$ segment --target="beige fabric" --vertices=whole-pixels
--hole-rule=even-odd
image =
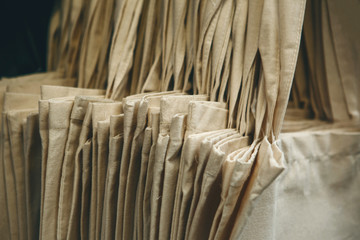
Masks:
[[[151,190],[151,199],[150,230],[150,239],[159,239],[159,224],[160,218],[159,218],[161,206],[161,200],[162,183],[163,165],[169,141],[169,135],[161,135],[161,126],[159,135],[157,139],[155,154],[155,160],[153,174],[153,180]],[[161,124],[161,111],[160,113],[160,126]]]
[[[97,205],[96,220],[100,229],[97,232],[97,236],[101,237],[102,220],[103,214],[103,210],[105,193],[106,175],[108,168],[109,143],[109,137],[110,119],[105,120],[97,122],[97,146],[98,146],[96,159],[97,163],[97,175],[95,184],[97,185]]]
[[[120,163],[123,144],[123,128],[124,114],[114,115],[110,117],[109,150],[108,167],[107,171],[106,180],[103,212],[102,219],[102,226],[101,239],[114,239],[115,234],[116,216],[116,211],[115,211],[117,203],[118,191],[117,187],[119,179]]]
[[[75,167],[75,157],[79,142],[79,137],[84,117],[88,103],[96,101],[101,101],[103,97],[87,97],[77,96],[74,101],[74,105],[71,112],[69,130],[68,137],[66,142],[63,162],[59,194],[59,203],[58,226],[58,230],[57,234],[59,239],[66,238],[69,223],[70,219],[71,205],[71,201],[73,196],[74,177]]]
[[[33,113],[37,111],[35,108],[31,110],[23,110],[9,111],[7,114],[7,121],[9,133],[11,158],[12,162],[15,180],[16,192],[16,201],[18,217],[18,224],[19,238],[27,238],[28,233],[27,226],[27,217],[26,200],[25,177],[25,161],[24,156],[23,133],[22,124],[26,119],[28,115]]]
[[[126,188],[129,168],[131,164],[131,144],[133,140],[135,132],[137,122],[137,118],[138,110],[140,102],[143,97],[153,97],[165,95],[180,95],[176,92],[160,92],[162,93],[142,94],[134,95],[123,99],[124,117],[124,146],[122,154],[120,171],[117,210],[116,233],[115,237],[118,238],[123,235],[124,220],[125,216],[124,211],[126,196]],[[132,226],[131,229],[127,229],[127,231],[133,232]],[[128,222],[125,224],[133,224],[133,222]],[[144,128],[144,126],[141,127]]]
[[[123,231],[123,227],[124,207],[126,186],[128,167],[129,169],[129,164],[131,148],[131,144],[136,126],[136,122],[137,110],[140,99],[137,98],[128,100],[124,99],[123,101],[124,121],[124,141],[121,162],[119,178],[118,194],[117,207],[117,215],[116,224],[115,239],[122,238]]]
[[[170,128],[172,119],[175,114],[186,113],[188,112],[188,106],[191,101],[202,100],[208,99],[203,95],[195,95],[193,96],[165,96],[161,98],[160,107],[160,118],[159,135],[157,139],[156,149],[155,154],[155,162],[154,167],[151,197],[151,209],[150,232],[150,239],[157,239],[159,236],[159,229],[160,213],[162,197],[164,163],[169,142],[170,138]]]
[[[126,239],[132,238],[134,230],[134,215],[136,196],[137,187],[139,178],[140,170],[141,151],[144,137],[144,132],[146,125],[148,111],[150,107],[160,107],[160,101],[162,95],[170,95],[169,98],[172,98],[173,92],[164,93],[162,94],[154,94],[143,97],[139,105],[137,116],[136,127],[133,140],[132,139],[130,160],[126,185],[125,199],[124,206],[124,217],[125,219],[123,229],[124,229],[123,238]],[[192,98],[194,97],[188,96],[173,96],[173,98]]]
[[[108,54],[113,22],[114,0],[108,0],[104,1],[92,0],[89,5],[87,20],[87,22],[84,27],[83,34],[84,35],[79,54],[78,78],[79,80],[78,85],[79,87],[94,88],[104,88],[107,75],[107,70]],[[89,4],[85,4],[86,7]]]
[[[25,83],[31,81],[41,81],[45,79],[52,79],[61,78],[61,73],[54,71],[49,71],[47,72],[35,73],[18,76],[9,78],[3,77],[1,78],[0,85],[7,85],[13,83]]]
[[[144,214],[143,209],[144,201],[144,197],[146,189],[146,181],[148,174],[147,169],[148,171],[150,153],[153,142],[153,130],[152,126],[154,122],[158,125],[160,111],[160,107],[151,107],[148,111],[148,117],[147,126],[144,133],[144,138],[143,145],[141,153],[141,163],[139,179],[137,189],[135,207],[135,229],[137,238],[143,239],[144,231],[144,225],[143,218]]]
[[[15,175],[13,172],[13,170],[10,147],[10,140],[8,127],[7,120],[7,113],[2,112],[2,162],[3,166],[4,184],[5,182],[4,191],[6,199],[5,201],[7,209],[6,221],[7,221],[9,227],[7,231],[3,233],[9,233],[8,238],[12,239],[12,238],[16,239],[19,238],[18,227],[18,218],[17,203],[16,188]]]
[[[144,139],[144,131],[146,127],[146,123],[147,119],[148,111],[150,107],[160,107],[160,101],[161,95],[157,95],[153,96],[144,96],[141,100],[139,104],[136,123],[136,127],[133,138],[131,146],[130,160],[129,165],[126,186],[125,198],[124,207],[124,214],[123,239],[132,239],[134,234],[135,210],[136,194],[140,172],[141,165],[141,152]]]
[[[84,101],[87,105],[85,116],[83,117],[83,121],[79,138],[79,143],[76,151],[75,158],[75,169],[73,197],[71,205],[70,221],[69,225],[68,236],[69,239],[82,237],[88,238],[89,230],[89,214],[90,199],[91,167],[91,147],[87,146],[92,143],[92,115],[93,103]],[[86,152],[84,151],[86,143]]]
[[[252,145],[243,148],[235,152],[235,156],[233,156],[233,159],[229,158],[224,162],[223,169],[223,179],[222,183],[225,188],[222,192],[221,201],[218,208],[212,224],[211,234],[211,238],[220,239],[227,238],[229,234],[229,229],[231,232],[234,217],[236,213],[236,209],[237,203],[240,198],[241,191],[244,185],[250,174],[251,169],[258,150],[258,145],[256,140]],[[226,177],[229,182],[225,181],[224,177]]]
[[[102,90],[86,89],[65,87],[53,86],[41,86],[41,101],[39,101],[39,124],[40,132],[42,147],[42,181],[41,198],[40,229],[42,229],[42,223],[44,203],[44,193],[46,173],[48,148],[48,137],[49,139],[48,132],[49,127],[48,124],[48,118],[49,104],[47,100],[53,98],[70,96],[79,95],[100,95],[105,92]],[[40,230],[40,239],[42,235],[42,230]]]
[[[68,96],[87,95],[102,95],[106,92],[104,90],[96,89],[75,88],[69,87],[51,86],[43,85],[45,86],[41,86],[41,99],[43,100],[47,100],[52,98],[56,98]]]
[[[41,141],[41,148],[42,146],[41,156],[42,160],[41,161],[41,196],[40,217],[40,222],[39,237],[41,240],[42,220],[43,213],[44,193],[45,186],[46,170],[46,166],[48,151],[48,144],[49,134],[48,136],[49,129],[48,120],[49,108],[49,104],[48,100],[39,100],[39,130]]]
[[[209,84],[210,92],[211,93],[210,98],[211,101],[219,100],[217,95],[220,87],[220,81],[228,82],[226,78],[222,78],[221,74],[223,69],[226,69],[225,61],[226,55],[228,51],[228,46],[232,44],[230,40],[232,26],[234,14],[234,1],[224,0],[226,1],[222,1],[221,7],[219,10],[219,19],[215,30],[213,42],[213,46],[211,56],[211,76]]]
[[[285,115],[287,103],[289,98],[292,80],[295,69],[296,62],[299,49],[301,34],[301,30],[303,23],[305,8],[305,0],[297,2],[295,5],[293,1],[284,0],[279,3],[279,20],[280,26],[279,25],[280,34],[280,48],[284,49],[280,55],[280,64],[281,64],[279,92],[277,97],[275,114],[274,117],[274,130],[275,138],[277,138],[281,130],[281,126]],[[290,9],[287,11],[284,9]]]
[[[193,195],[189,212],[186,229],[185,239],[188,239],[189,232],[199,199],[201,191],[202,182],[204,170],[211,150],[214,144],[229,136],[233,135],[237,133],[234,129],[223,129],[225,130],[216,131],[212,134],[207,137],[201,142],[198,160],[196,170]]]
[[[241,234],[244,228],[245,223],[248,219],[248,217],[254,206],[254,202],[261,194],[277,177],[285,168],[283,154],[278,147],[276,143],[270,144],[266,137],[261,141],[258,153],[254,168],[253,168],[245,190],[242,199],[240,200],[239,209],[237,212],[236,220],[234,221],[230,238],[238,238]]]
[[[219,9],[222,1],[215,1],[213,2],[200,2],[200,20],[198,34],[198,41],[196,57],[195,66],[195,81],[197,91],[201,94],[208,93],[210,80],[209,72],[211,68],[209,66],[210,55],[210,51],[213,39],[214,34],[219,17],[220,13]]]
[[[249,0],[235,0],[235,6],[234,21],[232,26],[233,42],[233,49],[232,66],[231,68],[229,90],[230,90],[229,97],[229,127],[235,127],[236,115],[235,109],[237,103],[241,85],[244,80],[238,76],[243,76],[244,62],[245,58],[243,56],[246,50],[245,46],[245,39],[247,39],[249,34],[246,27],[247,19],[251,17],[248,16]],[[249,19],[249,32],[252,27]],[[251,42],[246,41],[247,45]]]
[[[173,224],[171,230],[172,238],[174,235],[176,239],[178,237],[185,238],[186,225],[188,220],[189,212],[191,206],[191,202],[193,194],[195,177],[196,169],[196,161],[197,155],[200,151],[199,147],[202,140],[207,137],[212,136],[219,132],[204,132],[206,133],[193,134],[187,137],[184,143],[182,151],[177,182],[176,186],[175,199],[173,206]],[[226,124],[224,120],[224,126]]]
[[[196,154],[199,149],[201,141],[212,133],[205,133],[226,128],[227,122],[228,111],[219,107],[224,106],[220,103],[212,102],[190,102],[185,138],[184,146],[182,151],[177,182],[176,187],[175,198],[173,206],[173,211],[171,231],[171,238],[184,238],[186,233],[186,226],[188,215],[191,205],[191,200],[193,192],[193,183],[195,179],[196,168],[196,164],[194,160]],[[203,134],[196,135],[196,133],[201,133],[204,132]]]
[[[233,169],[235,164],[234,159],[238,154],[244,153],[244,149],[239,149],[229,154],[226,158],[224,162],[222,167],[221,180],[221,198],[215,214],[213,218],[209,236],[209,239],[214,239],[214,236],[219,224],[221,215],[224,207],[225,198],[227,197],[228,191],[230,186],[231,174],[233,173]],[[247,179],[245,178],[244,182]]]
[[[68,130],[70,123],[70,116],[73,105],[73,101],[69,100],[49,100],[49,141],[46,165],[46,170],[45,183],[42,219],[42,231],[41,235],[43,239],[56,238],[57,231],[58,209],[53,207],[59,205],[59,193],[61,177],[61,172],[66,143],[68,135]]]
[[[189,230],[189,240],[200,236],[209,237],[212,221],[220,200],[221,191],[220,186],[221,182],[221,171],[222,165],[228,154],[248,144],[248,137],[242,137],[238,134],[235,134],[220,141],[214,145],[209,155],[209,158],[204,171],[203,178],[199,200],[195,212],[192,224]],[[178,232],[178,234],[186,234]]]
[[[135,44],[136,42],[137,32],[143,1],[139,0],[138,1],[126,2],[126,4],[122,4],[120,8],[120,13],[115,26],[112,42],[111,52],[109,62],[109,69],[108,86],[106,96],[114,99],[118,99],[128,95],[127,82],[128,75],[132,65]]]
[[[157,140],[159,134],[160,116],[160,109],[158,109],[159,111],[152,114],[151,127],[151,140],[152,144],[150,148],[147,170],[147,174],[146,176],[144,193],[143,202],[143,239],[149,239],[150,237],[150,230],[151,208],[151,193],[153,180],[153,176],[155,160],[155,155]]]
[[[80,205],[81,208],[80,213],[80,225],[79,234],[81,239],[89,239],[89,234],[90,212],[90,205],[91,183],[91,166],[92,152],[91,154],[92,145],[91,138],[83,144],[82,150],[79,155],[82,159],[82,178]]]
[[[28,232],[28,240],[39,239],[40,208],[41,188],[41,143],[39,131],[39,113],[35,113],[28,116],[24,130],[24,138],[25,142],[24,146],[25,154],[25,179],[26,199],[27,203],[26,206],[27,210]]]
[[[2,130],[0,138],[1,139],[0,150],[0,160],[1,158],[0,167],[0,212],[4,213],[0,216],[0,237],[5,239],[8,238],[9,229],[8,216],[7,208],[6,195],[5,176],[4,169],[3,154],[4,140]],[[0,86],[0,111],[2,115],[2,111],[4,96],[4,94],[6,90],[6,86]],[[0,123],[2,129],[2,120],[3,116],[0,117]]]
[[[159,218],[159,239],[169,239],[170,235],[172,215],[172,211],[175,195],[176,186],[179,167],[180,163],[181,151],[183,143],[183,139],[185,134],[186,128],[186,122],[187,114],[176,114],[172,119],[170,128],[169,141],[169,145],[166,154],[164,162],[164,180],[162,192],[162,196],[161,196],[163,200],[161,206]]]
[[[9,237],[16,239],[19,237],[19,230],[18,232],[19,224],[17,206],[16,184],[15,175],[10,148],[10,133],[8,125],[7,116],[7,112],[12,111],[19,110],[25,108],[35,108],[40,97],[39,95],[24,94],[10,93],[5,93],[4,96],[3,108],[2,119],[3,117],[2,126],[2,158],[3,170],[2,174],[5,184],[4,190],[6,199],[7,209],[7,215],[6,215],[9,226],[8,230],[3,234],[9,233]],[[26,232],[21,233],[26,235]],[[23,219],[23,221],[27,219]]]
[[[359,177],[358,167],[359,163],[359,133],[330,130],[325,130],[320,132],[312,131],[281,134],[277,144],[284,154],[286,168],[276,180],[260,195],[244,229],[239,238],[244,239],[314,239],[339,239],[344,238],[357,239],[360,235],[358,226],[359,218],[359,193],[358,189]]]
[[[338,60],[337,62],[341,79],[342,86],[346,100],[347,105],[347,109],[352,119],[359,121],[359,78],[357,66],[359,62],[358,58],[351,57],[360,55],[360,48],[357,40],[360,35],[360,30],[358,25],[354,24],[358,19],[359,4],[355,1],[351,0],[347,0],[340,4],[333,1],[327,1],[328,13],[331,24],[331,31],[336,55]]]
[[[106,154],[102,151],[107,149],[108,145],[108,134],[98,135],[98,130],[97,126],[99,121],[103,121],[109,119],[111,115],[116,115],[122,113],[122,106],[121,102],[115,102],[113,103],[92,103],[92,152],[91,175],[91,193],[90,212],[90,216],[89,235],[90,239],[99,239],[101,232],[101,220],[102,214],[103,202],[107,163],[106,164],[105,169],[99,169],[100,166],[98,161],[99,155],[97,154],[101,154],[103,159],[107,162],[107,157],[102,155]]]
[[[339,89],[339,86],[341,86],[341,81],[339,69],[337,62],[335,50],[331,35],[330,22],[328,11],[327,3],[325,0],[321,5],[321,24],[323,45],[324,59],[324,66],[329,94],[329,100],[332,114],[332,118],[336,121],[343,120],[348,120],[350,116],[348,112],[345,98],[344,89]]]
[[[80,215],[81,207],[80,203],[81,199],[81,186],[82,182],[81,178],[82,172],[82,150],[83,146],[88,139],[91,138],[92,128],[92,113],[93,103],[98,102],[110,103],[113,100],[107,100],[102,97],[76,97],[71,117],[71,124],[73,124],[73,133],[70,132],[76,140],[72,145],[69,141],[67,146],[70,151],[67,159],[65,155],[64,164],[68,163],[71,165],[63,169],[64,185],[66,178],[70,179],[73,170],[73,182],[69,181],[70,186],[66,188],[64,186],[64,194],[71,194],[72,198],[71,202],[67,201],[63,201],[64,216],[66,221],[67,210],[66,206],[71,206],[67,236],[68,239],[77,238],[80,236]],[[75,161],[72,168],[71,161]]]
[[[41,93],[40,88],[41,85],[46,85],[63,86],[74,87],[75,85],[75,79],[64,79],[60,78],[58,79],[54,79],[48,78],[50,79],[44,79],[41,81],[29,81],[33,79],[31,79],[30,80],[23,83],[15,83],[17,84],[12,83],[7,86],[7,92],[28,93],[35,94],[39,94]]]

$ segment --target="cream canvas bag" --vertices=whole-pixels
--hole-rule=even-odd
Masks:
[[[18,217],[19,238],[26,238],[28,234],[27,223],[27,211],[25,181],[25,170],[26,172],[24,155],[23,132],[22,125],[26,120],[27,116],[38,111],[35,109],[28,109],[26,110],[21,110],[9,111],[7,114],[7,118],[8,130],[10,142],[10,149],[11,157],[15,179],[16,193],[16,201]]]
[[[211,150],[213,145],[225,138],[229,136],[233,135],[237,133],[234,129],[223,129],[225,130],[214,131],[213,134],[207,137],[202,141],[199,150],[197,164],[194,183],[194,188],[192,200],[188,218],[187,222],[185,239],[188,239],[189,230],[191,226],[192,222],[200,195],[203,176],[204,170]]]
[[[98,159],[101,148],[107,149],[108,143],[108,134],[105,134],[102,139],[99,139],[97,125],[99,121],[103,121],[110,118],[111,115],[116,115],[122,112],[122,102],[104,103],[92,103],[92,156],[91,179],[91,191],[90,214],[90,218],[89,235],[90,239],[96,239],[100,237],[101,229],[101,222],[103,203],[105,179],[106,170],[100,174],[99,167]],[[107,155],[103,158],[107,161]]]
[[[211,152],[203,174],[203,178],[199,200],[189,232],[189,240],[196,236],[202,236],[209,237],[211,226],[215,213],[220,201],[221,190],[219,186],[221,175],[221,167],[228,154],[247,144],[248,140],[247,137],[243,138],[239,134],[235,134],[224,139],[214,145]],[[182,233],[180,231],[177,233],[185,236],[185,228]],[[184,221],[185,227],[186,229],[186,221]]]
[[[190,101],[197,100],[204,100],[208,98],[204,95],[196,95],[192,96],[172,96],[162,97],[160,105],[160,123],[159,136],[158,136],[155,154],[154,175],[152,187],[151,198],[151,208],[150,235],[150,239],[158,239],[159,230],[157,226],[159,226],[161,205],[162,197],[161,197],[163,185],[163,179],[164,163],[170,137],[169,133],[170,133],[171,120],[175,114],[184,113],[188,113],[188,105]]]
[[[100,96],[93,96],[95,97],[87,96],[76,96],[74,101],[74,105],[71,112],[69,130],[68,137],[66,142],[63,163],[61,177],[59,199],[58,229],[58,234],[57,232],[59,238],[66,238],[68,227],[72,223],[69,223],[70,219],[71,206],[72,202],[71,201],[73,197],[74,181],[75,167],[76,163],[75,159],[76,151],[78,147],[79,143],[79,137],[81,130],[82,124],[86,111],[87,106],[89,102],[102,101],[104,97]]]
[[[28,233],[28,239],[39,239],[40,206],[41,190],[41,143],[39,131],[39,113],[35,113],[28,116],[25,126],[23,127],[24,133],[25,173],[26,204],[27,211]]]
[[[103,97],[80,96],[75,98],[75,103],[71,117],[71,124],[73,124],[73,131],[69,132],[69,137],[71,133],[71,137],[74,141],[72,145],[70,137],[67,146],[69,150],[69,156],[65,155],[63,172],[62,175],[63,191],[59,194],[71,194],[71,202],[67,201],[63,201],[63,208],[64,213],[60,214],[66,219],[62,219],[63,223],[66,223],[67,215],[69,220],[67,232],[67,238],[71,239],[80,236],[80,215],[81,207],[80,203],[81,199],[82,171],[82,149],[85,143],[92,135],[92,113],[93,103],[98,102],[111,103],[113,100],[103,99]],[[69,210],[68,207],[70,207],[70,216],[66,214]],[[74,161],[74,165],[71,167],[71,161]],[[73,181],[70,180],[72,175],[73,173]],[[67,164],[70,163],[70,166]]]
[[[193,191],[193,182],[195,179],[195,163],[194,159],[199,149],[202,139],[212,134],[211,131],[226,128],[227,122],[228,111],[223,108],[225,104],[214,102],[207,102],[191,102],[189,105],[189,111],[184,146],[182,150],[178,176],[174,201],[171,231],[171,237],[185,237],[186,226],[188,214],[191,206],[191,199]],[[196,135],[196,133],[204,133],[202,134]]]
[[[158,122],[160,110],[160,107],[150,107],[148,113],[148,117],[147,126],[144,133],[144,138],[142,150],[141,155],[141,161],[140,174],[137,189],[136,197],[135,220],[135,230],[137,238],[143,239],[144,231],[144,215],[143,206],[145,201],[144,199],[146,188],[146,181],[148,174],[147,170],[148,170],[150,154],[151,148],[153,144],[153,128],[154,120],[159,126]]]
[[[61,176],[61,172],[63,160],[70,122],[70,117],[73,104],[73,100],[49,100],[49,141],[46,165],[46,170],[44,194],[43,200],[42,226],[47,226],[42,228],[41,236],[45,239],[50,238],[56,238],[58,214],[58,208],[53,206],[58,206],[59,202],[59,195]]]
[[[40,97],[39,95],[25,94],[9,93],[5,93],[4,96],[3,106],[2,121],[2,166],[3,168],[1,174],[4,181],[4,191],[1,195],[5,197],[5,203],[7,207],[7,214],[5,214],[6,220],[4,224],[8,224],[9,227],[4,231],[4,234],[8,234],[9,238],[18,238],[19,234],[18,229],[19,225],[17,206],[16,182],[13,167],[11,152],[10,147],[11,147],[10,142],[9,130],[7,118],[7,112],[12,111],[19,110],[25,108],[35,108],[36,104]],[[26,234],[24,231],[22,234]]]
[[[116,213],[115,209],[116,209],[118,193],[118,189],[117,187],[119,179],[120,163],[123,144],[123,123],[124,117],[123,113],[118,115],[114,115],[110,117],[110,131],[109,148],[108,167],[107,171],[106,180],[104,202],[102,221],[102,228],[101,239],[113,239],[115,235]]]
[[[82,178],[81,193],[80,204],[79,208],[81,208],[80,213],[80,228],[79,230],[81,239],[89,239],[89,235],[90,213],[90,204],[91,182],[91,164],[92,154],[91,150],[92,146],[91,138],[85,142],[79,155],[82,159]]]
[[[155,160],[155,155],[157,139],[159,135],[160,112],[160,108],[159,107],[158,112],[154,112],[152,115],[151,132],[151,138],[152,144],[150,148],[148,164],[147,173],[145,183],[144,195],[143,199],[143,239],[149,239],[150,237],[150,230],[151,208],[151,193],[153,180],[153,176]]]

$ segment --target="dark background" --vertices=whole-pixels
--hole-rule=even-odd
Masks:
[[[47,38],[49,21],[55,0],[0,0],[0,77],[8,77],[30,73],[46,71],[46,60]]]

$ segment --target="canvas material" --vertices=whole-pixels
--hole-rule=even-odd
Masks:
[[[105,136],[100,136],[104,138],[99,140],[98,130],[97,125],[99,121],[103,121],[110,118],[111,115],[116,115],[122,113],[122,103],[120,102],[106,103],[96,102],[92,104],[92,147],[91,183],[91,191],[90,214],[90,218],[89,235],[90,239],[95,239],[100,237],[101,229],[101,222],[103,203],[103,193],[105,182],[105,177],[103,172],[100,176],[98,161],[98,154],[102,151],[101,147],[107,149],[108,143],[108,134],[105,134]],[[103,161],[107,161],[107,156],[105,156]]]
[[[124,222],[123,218],[125,217],[124,213],[124,209],[126,197],[126,189],[128,174],[129,167],[131,163],[131,153],[132,149],[131,144],[133,140],[136,129],[137,119],[138,110],[140,102],[143,97],[154,97],[164,95],[171,95],[173,94],[178,95],[179,93],[173,91],[171,92],[150,93],[133,95],[123,99],[124,117],[124,145],[122,155],[120,171],[119,180],[118,200],[117,207],[116,233],[116,238],[123,235],[123,226]],[[132,234],[133,227],[131,231],[130,229],[125,230],[131,232],[126,232],[126,234]],[[129,222],[126,224],[133,224],[133,222]],[[144,123],[143,121],[142,127]]]
[[[159,124],[158,123],[160,112],[160,107],[150,107],[148,113],[148,119],[147,126],[144,133],[144,137],[143,146],[141,154],[141,163],[139,179],[137,189],[136,197],[135,220],[135,230],[137,238],[142,239],[144,234],[144,212],[143,206],[145,202],[146,181],[149,173],[148,172],[149,161],[151,148],[153,144],[153,125],[157,124],[157,129]],[[157,131],[156,135],[159,133]]]
[[[209,136],[202,140],[200,147],[201,151],[199,151],[197,163],[194,183],[194,187],[193,196],[191,201],[191,205],[187,222],[186,230],[185,239],[188,239],[189,229],[190,229],[201,191],[202,179],[203,174],[211,149],[214,144],[231,135],[237,134],[234,129],[225,129],[223,130],[216,131]]]
[[[42,226],[48,226],[42,228],[41,236],[45,239],[50,238],[56,238],[58,213],[58,208],[53,208],[53,206],[58,206],[59,200],[59,193],[61,177],[61,172],[66,142],[68,135],[68,130],[70,123],[70,116],[73,105],[73,100],[49,100],[49,141],[46,165],[46,169],[43,207],[42,220]]]
[[[195,236],[209,236],[209,232],[211,228],[212,220],[216,211],[216,207],[209,209],[209,203],[211,207],[212,206],[218,206],[220,198],[220,194],[219,187],[217,183],[219,183],[219,177],[221,177],[221,167],[227,155],[248,142],[245,140],[238,134],[235,134],[224,139],[220,141],[213,146],[209,156],[209,159],[206,165],[204,172],[200,195],[197,207],[193,217],[192,225],[189,230],[189,239],[191,239]],[[183,231],[181,234],[185,235],[186,225],[183,227]]]
[[[79,137],[81,130],[82,124],[86,111],[87,106],[89,102],[100,101],[104,98],[100,96],[98,97],[84,96],[76,96],[74,101],[74,105],[71,112],[69,130],[68,137],[66,142],[61,177],[59,200],[58,230],[58,238],[66,238],[68,227],[72,223],[69,223],[70,219],[71,205],[71,201],[73,197],[73,190],[75,174],[75,167],[76,163],[75,159],[76,151],[78,147],[79,143]]]
[[[199,147],[201,140],[212,133],[206,133],[214,130],[226,128],[228,111],[221,108],[221,103],[207,102],[191,102],[189,106],[189,112],[187,122],[184,145],[182,150],[177,183],[176,187],[171,230],[171,238],[175,238],[179,236],[185,236],[187,216],[184,216],[186,209],[190,208],[191,202],[189,202],[193,189],[189,184],[192,184],[195,179],[194,172],[194,158]],[[203,133],[203,134],[197,137],[196,133]],[[212,124],[208,124],[210,120]]]
[[[24,155],[23,132],[22,124],[26,121],[27,116],[38,111],[35,109],[31,110],[25,110],[9,111],[7,114],[7,120],[8,130],[10,142],[10,150],[13,169],[15,179],[16,195],[16,200],[18,219],[19,238],[26,238],[28,234],[27,223],[27,218],[25,178],[25,172],[26,172]]]
[[[104,200],[104,207],[102,219],[102,230],[101,237],[104,239],[113,239],[115,235],[116,213],[113,208],[117,209],[116,208],[118,194],[116,185],[117,186],[119,178],[120,164],[120,160],[123,143],[123,126],[124,114],[114,115],[110,117],[109,153],[107,174],[106,177],[105,193]]]
[[[28,239],[39,239],[40,208],[41,188],[41,143],[39,131],[39,113],[35,113],[29,115],[25,124],[23,127],[24,131],[24,142],[25,175],[25,180],[26,196],[27,206],[26,204],[27,211],[28,233]]]
[[[355,132],[348,132],[329,130],[322,131],[311,131],[280,134],[280,140],[276,143],[283,152],[286,168],[280,175],[264,192],[257,200],[255,208],[249,217],[243,232],[239,237],[243,239],[287,239],[290,235],[295,239],[317,239],[321,238],[338,239],[346,236],[356,239],[359,235],[359,231],[356,225],[358,214],[359,205],[357,200],[360,196],[356,190],[358,179],[358,155],[358,142],[359,134]],[[295,216],[288,211],[296,212]],[[335,218],[329,217],[334,215],[339,216]],[[342,214],[338,214],[339,208]],[[300,228],[307,231],[299,231]]]
[[[170,223],[172,219],[172,211],[175,194],[177,178],[183,141],[184,136],[186,128],[186,114],[176,114],[173,118],[171,122],[169,144],[166,154],[164,164],[164,182],[162,192],[162,198],[163,200],[161,206],[159,219],[159,239],[168,239],[170,235],[171,225]]]
[[[7,207],[7,213],[3,215],[5,218],[2,224],[8,225],[8,229],[2,233],[9,234],[9,237],[14,238],[19,238],[18,226],[19,222],[16,201],[17,203],[16,188],[16,184],[15,175],[12,159],[10,147],[10,130],[8,125],[7,116],[7,112],[11,111],[20,110],[24,108],[36,108],[37,103],[36,102],[40,99],[39,95],[29,94],[5,93],[3,101],[2,124],[2,170],[1,174],[5,184],[4,185],[3,192],[1,195],[5,197],[4,201]],[[22,234],[26,234],[24,231]]]
[[[151,198],[151,208],[150,235],[150,239],[158,239],[159,229],[155,226],[158,226],[160,219],[160,211],[161,207],[163,182],[164,163],[168,146],[170,139],[170,128],[172,119],[175,114],[184,113],[188,113],[188,105],[191,101],[198,100],[204,100],[208,98],[203,95],[196,95],[192,96],[172,96],[162,97],[160,104],[160,123],[159,130],[160,132],[157,141],[156,149],[155,154],[154,175],[152,187]]]
[[[145,239],[149,239],[150,235],[150,229],[151,207],[151,191],[153,179],[153,175],[155,160],[155,154],[157,139],[159,135],[160,115],[160,109],[159,107],[158,112],[156,111],[152,114],[151,131],[151,138],[152,144],[150,148],[148,164],[147,173],[145,181],[145,185],[143,201],[143,238]]]
[[[90,205],[91,183],[91,173],[92,145],[91,138],[83,144],[82,150],[79,155],[82,159],[83,166],[82,173],[81,190],[80,207],[79,205],[80,211],[80,227],[79,234],[82,239],[89,239],[89,235],[90,213],[89,208],[90,210]]]

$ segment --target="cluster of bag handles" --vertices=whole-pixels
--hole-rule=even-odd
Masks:
[[[183,1],[126,1],[91,1],[91,5],[81,1],[66,0],[55,10],[50,27],[49,46],[53,46],[59,40],[58,50],[61,54],[53,54],[49,49],[49,69],[62,69],[68,77],[78,76],[78,87],[98,87],[105,86],[104,76],[106,75],[106,97],[113,99],[121,99],[127,95],[151,91],[179,90],[196,94],[207,94],[211,101],[226,102],[229,110],[229,127],[235,127],[243,134],[268,135],[272,139],[279,135],[291,88],[300,42],[306,1],[268,1],[228,0],[206,1],[193,0]],[[56,56],[62,56],[55,67]],[[55,29],[60,29],[61,34],[55,35]],[[81,42],[79,49],[74,48]]]

